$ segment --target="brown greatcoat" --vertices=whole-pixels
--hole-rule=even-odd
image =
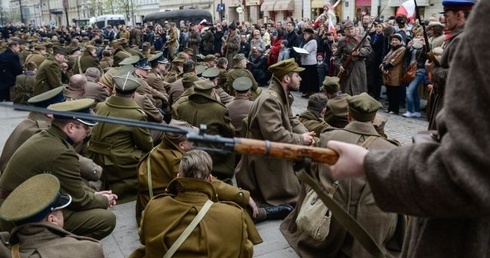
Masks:
[[[388,255],[387,257],[398,257],[401,251],[406,222],[404,216],[400,216],[394,213],[385,213],[376,206],[370,187],[365,177],[351,180],[339,180],[339,186],[333,198],[359,222]],[[307,193],[311,188],[303,185],[298,203],[296,207],[281,224],[280,228],[285,237],[295,251],[303,258],[324,257],[372,257],[357,240],[353,240],[351,235],[335,219],[334,214],[330,226],[330,233],[324,241],[317,241],[299,230],[295,222],[302,204]],[[372,124],[352,121],[345,128],[328,131],[322,134],[319,145],[324,148],[329,140],[336,140],[360,145],[371,136],[378,137],[368,146],[369,150],[393,149],[397,146],[378,135]],[[318,165],[318,170],[315,174],[326,191],[330,191],[335,180],[330,175],[326,165]]]
[[[228,71],[226,75],[227,77],[226,81],[225,88],[228,92],[233,92],[233,86],[232,88],[233,83],[237,78],[242,77],[248,77],[252,82],[252,86],[250,90],[251,91],[251,95],[250,99],[255,100],[262,91],[258,86],[258,84],[250,71],[236,64],[233,68]]]
[[[253,104],[253,101],[249,101],[248,97],[242,95],[238,95],[230,102],[226,104],[226,108],[228,109],[230,116],[231,122],[235,129],[235,135],[239,134],[241,132],[242,128],[242,120],[248,115],[249,111]]]
[[[380,67],[387,64],[391,64],[391,68],[387,69],[383,74],[382,77],[384,85],[395,86],[400,86],[402,83],[401,79],[402,79],[404,71],[404,64],[406,48],[404,46],[400,46],[400,47],[394,50],[391,48],[384,58],[382,63]]]
[[[226,41],[223,45],[224,52],[223,54],[226,59],[227,57],[228,63],[228,69],[231,69],[235,64],[233,58],[238,52],[239,51],[241,42],[240,37],[236,31],[231,36],[230,32]]]
[[[46,58],[46,56],[42,54],[38,51],[36,50],[34,51],[26,57],[24,64],[24,66],[29,62],[35,63],[38,68]]]
[[[300,192],[300,184],[294,173],[293,166],[293,161],[261,156],[253,156],[243,155],[236,169],[236,178],[238,186],[251,192],[251,195],[258,205],[267,204],[271,205],[286,204],[295,205]],[[293,115],[291,108],[293,97],[289,92],[285,92],[277,78],[274,77],[267,91],[261,94],[255,101],[250,110],[248,120],[248,130],[246,138],[294,144],[303,144],[303,139],[302,134],[308,132],[304,125]]]
[[[366,40],[362,46],[359,49],[360,56],[353,58],[349,65],[345,68],[346,70],[340,82],[340,87],[341,91],[350,95],[357,95],[363,92],[367,92],[367,80],[365,60],[372,52],[372,48],[369,40]],[[347,57],[352,54],[353,50],[360,41],[359,36],[353,37],[347,36],[340,39],[338,43],[338,48],[334,55],[335,66],[339,69]]]
[[[143,128],[131,127],[123,125],[99,122],[96,126],[93,127],[91,138],[88,145],[88,156],[104,168],[104,173],[102,177],[103,189],[110,190],[119,196],[118,203],[134,200],[136,196],[137,186],[137,165],[142,156],[153,148],[153,142],[148,129]],[[108,116],[132,119],[139,121],[146,121],[147,119],[145,114],[141,109],[133,100],[113,95],[104,102],[98,104],[96,108],[96,115]]]
[[[168,97],[166,93],[165,92],[161,92],[150,86],[148,84],[143,78],[138,78],[138,80],[141,86],[137,88],[136,92],[143,95],[145,94],[152,97],[152,99],[154,102],[155,107],[160,108],[168,106]]]
[[[107,87],[103,86],[97,82],[87,81],[87,85],[83,98],[89,98],[94,99],[97,103],[105,101],[110,95],[110,94]]]
[[[66,257],[75,258],[83,258],[87,257],[96,258],[101,258],[105,257],[101,243],[92,238],[75,235],[63,229],[48,222],[40,222],[36,223],[30,223],[14,228],[10,236],[8,248],[3,241],[0,241],[0,257],[5,258],[13,258],[9,249],[15,244],[19,243],[19,250],[20,258],[41,258],[45,257],[54,258],[62,258]]]
[[[306,110],[306,111],[299,115],[299,121],[303,124],[304,124],[308,131],[314,131],[317,137],[318,136],[319,136],[329,128],[330,128],[330,126],[323,118],[318,112],[310,111],[311,110]]]
[[[135,250],[129,258],[142,257],[162,257],[195,217],[207,200],[215,201],[198,225],[180,247],[173,257],[206,257],[211,258],[234,257],[244,258],[253,257],[253,245],[263,242],[248,214],[236,204],[231,202],[219,202],[214,187],[208,182],[190,178],[178,178],[169,183],[168,189],[172,196],[160,195],[152,199],[148,204],[143,215],[140,230],[140,241],[145,246]]]
[[[33,97],[33,85],[35,84],[36,80],[36,74],[31,71],[27,71],[17,76],[16,79],[14,88],[15,92],[15,96],[11,96],[12,100],[15,104],[22,104],[26,105],[29,98]]]
[[[136,218],[139,225],[142,212],[150,200],[148,181],[148,162],[150,162],[150,167],[153,192],[154,196],[164,193],[169,183],[176,177],[179,167],[180,161],[184,153],[182,149],[177,145],[164,137],[161,143],[150,152],[142,158],[138,166],[138,195],[136,203]],[[250,197],[250,193],[225,183],[222,181],[214,178],[211,183],[216,190],[218,198],[223,201],[232,201],[240,205],[241,207],[246,208]]]
[[[210,95],[212,93],[205,93],[201,91],[196,91],[190,95],[187,100],[181,103],[176,109],[176,119],[185,121],[198,128],[202,124],[208,125],[205,134],[218,135],[225,137],[234,137],[234,128],[229,117],[228,111],[225,106]],[[215,152],[209,152],[209,153],[213,160],[213,175],[223,180],[232,178],[234,173],[235,161],[235,157],[234,153],[226,154]],[[198,143],[197,146],[214,147],[209,145]]]
[[[74,65],[72,69],[74,75],[75,74],[84,74],[87,69],[91,67],[94,67],[98,69],[103,73],[103,70],[98,59],[96,57],[92,56],[90,52],[86,49],[81,56],[76,58],[74,61]]]
[[[488,117],[490,94],[488,70],[490,70],[490,51],[478,51],[489,44],[490,30],[483,30],[490,21],[490,1],[479,1],[473,10],[465,27],[465,32],[454,54],[448,74],[444,100],[446,104],[437,117],[437,128],[442,141],[419,143],[388,151],[369,152],[365,158],[364,167],[377,204],[382,210],[412,215],[402,257],[428,257],[435,258],[458,257],[490,257],[490,204],[489,200],[490,186],[490,160],[488,156],[490,149],[489,141],[490,121]]]

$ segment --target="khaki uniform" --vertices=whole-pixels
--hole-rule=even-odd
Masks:
[[[93,99],[97,102],[103,102],[107,98],[111,95],[110,94],[107,88],[103,86],[98,83],[90,81],[87,81],[87,87],[85,92],[83,96],[83,98],[89,98]]]
[[[62,85],[61,76],[61,67],[59,63],[51,55],[50,57],[46,58],[44,62],[39,66],[37,75],[36,76],[36,82],[33,88],[33,92],[34,96],[38,95],[45,92],[60,86]]]
[[[164,137],[161,143],[150,152],[142,158],[140,163],[138,166],[138,195],[136,203],[136,218],[139,225],[140,222],[141,214],[150,200],[148,181],[148,162],[150,162],[151,178],[154,196],[164,193],[168,185],[176,176],[176,172],[179,168],[180,161],[184,153],[182,149]],[[247,207],[250,196],[249,192],[229,185],[217,179],[216,179],[211,182],[217,193],[219,200],[232,201],[243,207],[243,208]]]
[[[225,137],[234,137],[234,128],[229,117],[228,111],[225,106],[218,101],[212,98],[211,96],[200,91],[196,91],[190,95],[187,101],[182,102],[176,109],[176,119],[185,121],[194,126],[198,127],[202,124],[208,125],[205,133],[212,135],[219,135]],[[211,152],[209,153],[213,160],[213,175],[222,180],[233,178],[235,163],[235,157],[234,153],[230,154],[224,154],[216,152]],[[199,143],[198,146],[203,146],[212,147],[212,146]]]
[[[118,47],[115,51],[113,55],[113,67],[118,67],[120,62],[126,58],[132,56],[132,54],[126,51],[121,47]]]
[[[333,197],[347,211],[361,224],[383,250],[391,257],[399,257],[405,233],[406,221],[404,216],[391,213],[384,212],[377,206],[366,178],[359,178],[351,180],[339,180],[339,186]],[[281,224],[280,229],[292,247],[300,256],[305,258],[322,256],[331,257],[372,257],[357,240],[354,240],[336,220],[334,215],[331,222],[329,236],[323,241],[316,241],[298,229],[295,221],[305,197],[310,188],[303,186],[301,194],[296,207]],[[389,150],[397,146],[378,135],[372,124],[354,121],[348,124],[345,128],[328,131],[321,135],[320,146],[324,148],[329,140],[336,140],[360,145],[371,136],[377,137],[367,148],[371,150]],[[330,175],[325,165],[319,165],[317,175],[322,185],[329,190],[333,187],[334,180]]]
[[[156,89],[149,86],[147,82],[144,79],[140,78],[137,80],[139,81],[141,86],[137,88],[136,92],[140,94],[144,94],[148,95],[152,97],[154,101],[154,105],[158,108],[160,108],[168,106],[168,97],[165,93],[161,92]]]
[[[15,93],[15,97],[11,100],[16,104],[27,104],[27,100],[33,96],[33,85],[35,84],[36,80],[36,74],[31,71],[27,71],[22,74],[17,76],[16,78],[16,82],[14,87]]]
[[[329,128],[330,128],[330,125],[324,121],[324,120],[319,113],[307,110],[306,111],[299,115],[299,120],[308,130],[309,131],[314,131],[317,137],[318,136],[319,136]]]
[[[113,66],[114,62],[113,58],[111,57],[103,57],[100,61],[100,65],[101,67],[104,71],[109,68]]]
[[[172,106],[181,96],[185,90],[185,89],[182,82],[182,78],[179,79],[169,85],[169,89],[170,88],[168,93],[169,97],[169,105]]]
[[[166,82],[163,81],[163,77],[159,74],[156,71],[152,70],[145,79],[148,85],[154,89],[164,94],[166,94],[165,86]]]
[[[258,205],[267,204],[272,205],[289,204],[294,207],[300,192],[300,184],[294,173],[293,166],[293,161],[268,157],[259,156],[243,155],[236,169],[236,177],[238,186],[251,192],[251,195]],[[249,113],[247,138],[294,144],[303,144],[303,139],[302,134],[308,132],[304,125],[293,115],[291,108],[293,100],[293,96],[286,93],[277,79],[273,78],[271,84],[267,90],[256,99]]]
[[[235,66],[235,64],[233,58],[238,52],[239,51],[241,42],[240,37],[236,31],[231,35],[231,37],[229,33],[226,43],[223,44],[223,48],[224,52],[223,54],[226,59],[227,57],[228,63],[228,69]]]
[[[61,228],[47,222],[41,222],[26,224],[15,228],[11,234],[9,245],[6,247],[4,242],[0,241],[0,257],[11,258],[11,252],[5,249],[11,248],[15,244],[19,243],[19,250],[20,258],[56,257],[65,257],[82,258],[87,257],[100,258],[104,257],[103,249],[101,243],[95,239],[87,237],[79,236],[73,234]]]
[[[0,190],[10,192],[26,180],[35,175],[48,172],[57,177],[60,181],[62,194],[69,194],[73,199],[68,208],[63,210],[65,221],[64,229],[78,235],[90,235],[97,239],[101,239],[111,233],[115,226],[115,216],[112,212],[107,210],[109,204],[105,196],[95,194],[94,190],[83,184],[80,174],[79,158],[73,146],[66,140],[68,136],[60,129],[54,126],[52,126],[47,129],[31,137],[23,144],[19,147],[10,160],[0,180]]]
[[[103,183],[103,189],[109,189],[118,195],[118,203],[134,200],[136,195],[137,165],[141,157],[147,152],[153,148],[153,142],[148,129],[127,126],[107,123],[99,123],[93,128],[91,138],[88,145],[88,156],[95,162],[103,167],[104,171],[103,175],[101,179]],[[115,96],[111,96],[104,102],[97,104],[96,111],[97,115],[117,117],[132,119],[139,121],[147,121],[146,116],[139,106],[131,99]]]
[[[251,92],[251,100],[255,100],[258,96],[260,94],[261,90],[258,86],[258,84],[255,79],[251,72],[248,70],[239,66],[236,66],[232,68],[234,69],[230,69],[227,74],[226,85],[225,89],[229,92],[233,92],[233,86],[232,88],[233,83],[237,78],[242,77],[246,77],[250,78],[253,84],[250,90]]]
[[[99,61],[96,57],[93,57],[86,49],[81,56],[76,58],[74,61],[74,65],[72,69],[74,75],[75,74],[84,74],[87,69],[91,67],[94,67],[100,70],[102,74],[103,71]]]
[[[324,118],[325,122],[334,127],[339,128],[343,128],[349,123],[347,119],[348,109],[347,99],[350,95],[346,94],[342,94],[328,100],[327,103],[327,109]]]
[[[24,64],[24,66],[28,63],[30,62],[35,63],[37,67],[40,67],[42,63],[46,58],[46,56],[45,56],[40,52],[36,50],[34,51],[26,57]]]
[[[162,257],[186,228],[207,200],[215,201],[204,217],[176,252],[174,257],[207,257],[211,258],[232,257],[253,257],[253,245],[263,242],[249,216],[240,206],[230,202],[217,202],[215,190],[211,184],[205,181],[188,178],[178,178],[171,182],[168,187],[170,192],[176,197],[161,195],[149,201],[144,213],[140,229],[140,241],[145,246],[133,252],[129,257]]]
[[[242,137],[240,133],[242,129],[242,121],[249,113],[249,111],[253,104],[254,103],[247,98],[243,96],[236,96],[233,101],[230,102],[226,104],[226,108],[227,108],[230,115],[231,122],[235,129],[235,135],[238,137]]]

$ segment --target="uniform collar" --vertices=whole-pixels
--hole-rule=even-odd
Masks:
[[[355,121],[351,121],[348,125],[345,126],[344,130],[347,131],[358,134],[367,135],[380,136],[372,123]]]
[[[217,194],[214,188],[211,183],[202,180],[191,178],[176,178],[171,181],[167,187],[167,192],[178,195],[187,193],[192,192],[197,192],[206,195],[209,199],[213,200],[217,200]]]

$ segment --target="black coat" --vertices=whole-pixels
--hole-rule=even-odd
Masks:
[[[14,86],[17,75],[22,74],[23,70],[20,60],[19,55],[15,53],[9,48],[0,54],[0,89],[7,89]]]

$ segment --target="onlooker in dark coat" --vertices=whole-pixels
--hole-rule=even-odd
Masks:
[[[10,90],[14,87],[16,78],[18,75],[22,74],[23,69],[20,60],[19,52],[20,50],[19,42],[14,40],[13,40],[8,43],[8,48],[4,52],[0,54],[0,101],[10,101]]]

